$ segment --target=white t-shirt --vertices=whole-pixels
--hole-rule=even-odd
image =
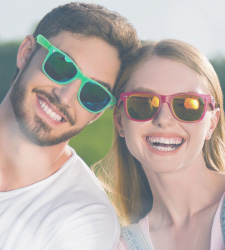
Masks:
[[[71,147],[73,155],[55,174],[35,184],[8,192],[0,192],[0,250],[70,250],[74,249],[81,250],[110,250],[115,249],[119,238],[120,231],[118,221],[115,213],[106,195],[94,174],[75,152]]]

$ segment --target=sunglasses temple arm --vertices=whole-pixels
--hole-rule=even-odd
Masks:
[[[210,103],[213,109],[217,108],[216,107],[215,100],[211,95],[211,98]]]
[[[111,98],[110,105],[112,105],[112,106],[116,104],[117,102],[116,98],[113,96]]]
[[[45,37],[39,34],[36,38],[37,43],[39,44],[48,50],[53,46]]]
[[[118,99],[117,103],[118,108],[123,100],[121,98],[120,97],[119,100]]]

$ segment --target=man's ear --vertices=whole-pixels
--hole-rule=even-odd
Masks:
[[[24,39],[19,48],[17,55],[17,66],[20,70],[23,69],[27,62],[29,58],[36,46],[36,42],[33,36],[29,35]]]
[[[118,106],[115,106],[114,109],[113,116],[114,122],[120,136],[122,137],[126,136],[124,134],[124,131],[121,120],[121,111]]]
[[[217,108],[213,111],[211,119],[211,123],[210,127],[206,136],[206,140],[210,140],[211,136],[217,125],[219,121],[220,115],[220,110],[221,109]]]

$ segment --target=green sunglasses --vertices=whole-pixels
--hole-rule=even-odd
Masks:
[[[108,89],[101,84],[89,78],[84,75],[76,64],[70,57],[60,50],[52,45],[45,37],[39,34],[36,38],[36,42],[48,50],[48,54],[44,60],[42,67],[42,69],[45,75],[54,82],[60,84],[67,84],[77,79],[81,80],[81,85],[78,92],[78,98],[80,105],[87,110],[92,113],[97,113],[101,112],[110,106],[115,105],[116,103],[116,99],[108,90]]]

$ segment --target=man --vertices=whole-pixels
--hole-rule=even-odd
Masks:
[[[18,51],[16,76],[12,86],[0,107],[0,246],[0,250],[15,250],[54,249],[104,250],[115,249],[119,235],[119,228],[116,216],[111,205],[96,178],[85,164],[68,145],[69,139],[77,134],[86,126],[98,118],[104,110],[115,103],[115,99],[110,93],[114,86],[119,72],[126,58],[139,44],[135,31],[131,25],[123,18],[117,14],[111,12],[100,6],[77,3],[71,3],[54,9],[44,17],[38,25],[33,36],[27,36],[22,43]]]

